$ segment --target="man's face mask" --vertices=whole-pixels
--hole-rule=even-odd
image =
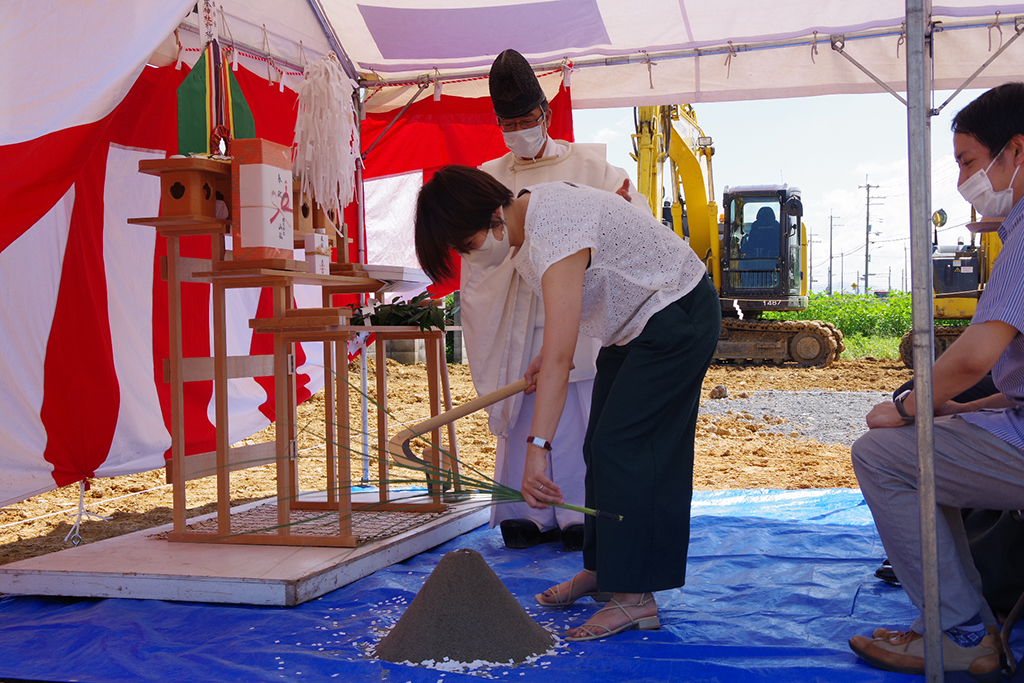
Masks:
[[[1020,167],[1016,167],[1007,188],[1000,191],[995,191],[988,173],[992,166],[1005,149],[1005,145],[988,166],[971,176],[958,186],[958,190],[965,200],[972,204],[981,215],[988,218],[1004,218],[1008,216],[1014,205],[1013,196],[1013,182]]]
[[[543,121],[538,125],[531,128],[503,133],[504,142],[509,150],[518,157],[530,159],[535,158],[539,155],[547,137],[547,124]]]

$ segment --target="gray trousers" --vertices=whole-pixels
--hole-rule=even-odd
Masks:
[[[956,416],[934,418],[934,458],[941,625],[943,630],[966,623],[979,614],[986,625],[997,623],[982,595],[980,576],[973,562],[960,512],[961,507],[1006,510],[1024,508],[1024,453],[985,430]],[[871,429],[852,446],[853,465],[865,499],[872,512],[879,535],[895,572],[913,604],[922,612],[924,603],[922,570],[916,426]],[[915,631],[924,634],[924,620],[921,614],[910,627]]]

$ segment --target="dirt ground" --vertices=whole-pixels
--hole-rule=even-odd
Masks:
[[[775,434],[760,431],[765,417],[739,413],[712,418],[701,415],[697,431],[694,488],[700,490],[762,488],[792,489],[857,487],[846,446]],[[854,391],[890,391],[912,376],[898,360],[861,359],[839,361],[825,369],[800,369],[793,367],[713,366],[702,387],[705,399],[718,384],[726,387],[730,396],[762,389],[790,391],[815,388]],[[87,518],[80,527],[81,542],[86,543],[171,522],[171,492],[163,469],[133,475],[93,480],[84,495],[86,509],[107,519]],[[77,485],[51,491],[0,509],[0,564],[28,558],[70,547],[71,513],[78,510],[79,489]],[[389,435],[395,435],[405,423],[414,424],[429,416],[425,366],[403,366],[388,360],[388,405],[394,417],[389,421]],[[299,407],[300,489],[305,490],[325,489],[323,397],[322,392]],[[459,461],[488,475],[493,472],[496,439],[488,432],[485,411],[480,411],[456,422]],[[238,505],[269,497],[275,493],[275,476],[269,465],[231,474],[232,505]],[[214,512],[215,480],[207,477],[188,483],[186,496],[191,516]],[[451,400],[456,406],[476,397],[467,365],[450,367]],[[376,412],[371,403],[369,435],[371,453],[376,454]],[[245,441],[251,443],[274,440],[274,425]],[[352,461],[352,480],[357,484],[362,477],[362,457]],[[359,424],[358,394],[351,396],[352,425]],[[354,433],[352,449],[360,448],[361,435]],[[392,470],[392,477],[409,476],[408,471]]]

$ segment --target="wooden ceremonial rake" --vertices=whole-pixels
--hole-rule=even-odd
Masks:
[[[388,441],[388,454],[395,465],[427,473],[428,487],[432,473],[438,480],[448,476],[448,470],[442,468],[436,459],[432,462],[416,457],[409,444],[412,440],[423,437],[433,431],[460,418],[525,390],[529,385],[526,379],[521,379],[404,430]],[[522,493],[518,490],[502,484],[480,473],[470,476],[462,477],[459,472],[459,464],[457,459],[442,451],[453,478],[453,490],[461,493],[463,480],[483,492],[490,493],[493,502],[525,502]],[[565,503],[547,503],[552,506],[580,512],[600,518],[615,521],[622,521],[622,515]],[[436,453],[441,450],[431,443],[431,449]]]
[[[400,432],[388,442],[388,452],[393,462],[397,466],[428,472],[439,469],[438,464],[426,461],[414,454],[409,444],[415,439],[424,437],[431,432],[451,423],[458,419],[525,390],[529,386],[526,379],[521,379],[438,415],[429,418]],[[449,454],[441,452],[457,481],[459,477],[459,462]],[[460,488],[456,482],[456,489]]]

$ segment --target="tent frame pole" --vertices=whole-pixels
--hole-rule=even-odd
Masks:
[[[677,59],[687,59],[800,46],[811,46],[816,40],[808,35],[794,38],[694,48],[623,54],[597,58],[573,59],[572,68],[576,70],[597,67],[637,64],[645,64]],[[489,75],[489,66],[477,68],[434,68],[422,75],[359,81],[364,87],[397,87],[417,85],[422,78],[428,77],[436,81],[482,77]],[[942,22],[942,32],[967,29],[986,28],[996,25],[1014,26],[1015,31],[1021,31],[1020,17],[997,17],[993,20],[986,18],[975,17],[964,20]],[[845,42],[889,36],[898,37],[905,32],[898,28],[885,28],[850,32],[839,35]],[[536,72],[562,68],[563,61],[530,63]],[[824,36],[819,36],[818,40],[824,40]]]
[[[410,99],[389,123],[376,139],[369,145],[362,155],[363,161],[401,117],[418,98],[429,85],[429,80],[425,77],[420,77],[418,90],[414,93]]]
[[[930,136],[932,64],[932,41],[931,0],[906,0],[908,109],[907,113],[912,270],[913,354],[915,371],[916,421],[921,541],[921,561],[923,577],[925,633],[925,677],[929,683],[943,681],[940,608],[940,592],[937,561],[936,509],[934,461],[933,368],[934,357],[933,330],[933,299],[929,217],[931,213]]]
[[[847,60],[854,66],[874,81],[878,85],[897,99],[905,106],[909,106],[907,100],[905,99],[890,86],[877,77],[850,55],[845,52],[845,37],[841,35],[833,35],[831,38],[831,49]]]
[[[352,61],[338,39],[337,34],[326,13],[323,8],[321,0],[308,0],[309,5],[315,14],[332,48],[349,78],[357,82],[359,81],[359,74]]]
[[[1010,46],[1024,31],[1024,17],[1016,17],[1014,26],[1015,34],[1005,43],[969,77],[968,77],[960,87],[947,98],[945,102],[933,111],[933,115],[936,115],[944,109],[957,95],[969,86],[972,81],[976,78]]]

